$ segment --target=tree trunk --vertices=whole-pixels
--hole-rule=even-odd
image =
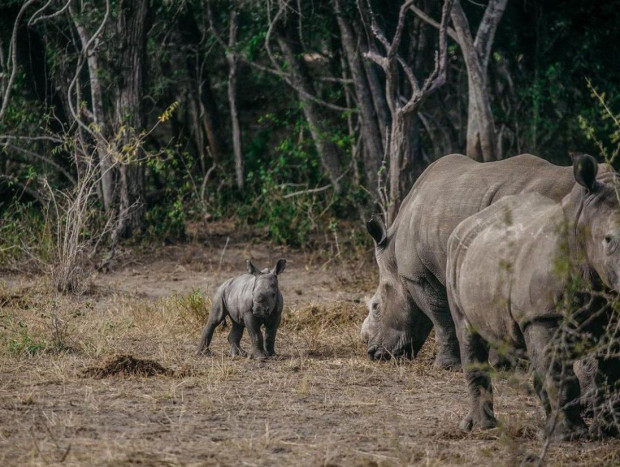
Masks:
[[[204,46],[202,42],[205,33],[197,23],[195,16],[190,9],[186,8],[184,12],[179,18],[178,29],[184,43],[191,47],[185,53],[187,67],[190,78],[190,98],[195,101],[191,104],[194,108],[192,117],[194,121],[190,125],[194,128],[196,144],[200,146],[199,151],[201,158],[201,166],[205,176],[206,168],[204,153],[207,148],[204,146],[205,138],[208,145],[208,149],[212,158],[217,161],[221,160],[225,147],[220,124],[220,118],[215,99],[211,87],[210,79],[208,74],[204,74],[200,56],[204,55]]]
[[[233,10],[230,17],[229,38],[229,51],[225,54],[229,65],[228,86],[228,95],[231,117],[232,133],[232,137],[235,165],[236,181],[239,192],[243,194],[244,188],[244,163],[241,145],[241,136],[236,99],[237,71],[237,60],[236,56],[232,51],[236,45],[238,28],[237,11]]]
[[[101,176],[101,197],[104,210],[108,211],[113,208],[114,202],[114,179],[113,164],[106,143],[108,135],[107,124],[104,111],[103,95],[99,73],[99,65],[98,56],[96,51],[93,46],[90,50],[86,51],[92,106],[92,114],[95,138],[95,145],[99,161],[99,165]],[[71,10],[72,17],[82,45],[84,50],[91,38],[85,29],[79,22]]]
[[[117,80],[118,86],[115,104],[115,125],[120,136],[118,141],[119,153],[123,153],[123,148],[131,144],[134,137],[143,129],[142,107],[141,103],[146,64],[146,40],[148,0],[121,0],[119,7],[119,15],[117,27],[120,71]],[[142,163],[142,152],[139,147],[136,155],[131,154],[120,168],[119,218],[115,234],[119,237],[128,237],[137,229],[142,228],[145,210],[144,167]]]
[[[356,46],[356,42],[353,30],[342,15],[340,9],[339,0],[333,0],[342,43],[348,65],[350,69],[359,108],[361,124],[361,134],[364,145],[364,168],[366,176],[366,184],[370,192],[374,193],[377,188],[377,176],[383,153],[382,137],[377,114],[373,103],[372,94],[367,81],[364,66],[361,60],[359,51]]]
[[[308,123],[311,134],[323,166],[327,172],[335,192],[340,193],[342,189],[340,183],[341,167],[337,145],[328,139],[329,129],[326,125],[320,107],[307,96],[316,94],[311,78],[303,61],[299,59],[302,52],[296,22],[292,13],[278,28],[277,40],[287,64],[295,88],[303,92],[298,92],[304,114]]]
[[[467,155],[478,161],[489,161],[497,159],[497,138],[487,85],[487,71],[492,45],[497,27],[507,4],[507,0],[490,0],[488,4],[478,29],[475,40],[472,36],[469,24],[459,1],[455,2],[452,11],[451,16],[458,41],[466,65],[468,78],[468,121],[466,151]]]
[[[411,134],[414,129],[414,124],[416,117],[416,113],[399,111],[395,112],[390,132],[389,151],[390,159],[389,172],[390,176],[389,181],[389,191],[391,204],[388,207],[386,225],[391,225],[399,210],[402,199],[402,193],[405,193],[406,187],[403,186],[403,181],[406,181],[406,177],[401,176],[405,173],[404,168],[413,150]]]

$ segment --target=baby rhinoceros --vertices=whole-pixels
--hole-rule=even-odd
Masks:
[[[201,339],[197,349],[197,354],[208,354],[211,340],[216,327],[229,316],[232,322],[232,328],[228,336],[232,356],[245,356],[246,352],[240,348],[240,342],[246,326],[252,342],[251,356],[260,359],[275,355],[274,347],[277,330],[280,324],[283,307],[283,297],[278,286],[278,275],[284,271],[286,264],[286,260],[280,258],[273,270],[260,270],[254,266],[250,260],[246,261],[248,273],[228,280],[221,285],[216,292],[213,300],[212,309],[202,333]],[[261,329],[261,325],[265,325],[265,336],[264,341]]]

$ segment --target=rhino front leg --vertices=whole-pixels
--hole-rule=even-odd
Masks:
[[[463,369],[470,393],[471,407],[469,412],[461,422],[459,426],[460,430],[469,431],[475,426],[483,429],[495,427],[497,422],[493,412],[493,399],[491,379],[489,374],[488,359],[489,352],[487,343],[463,322],[460,332],[460,346]]]
[[[230,345],[230,350],[231,356],[245,356],[248,354],[240,347],[240,343],[244,330],[244,325],[239,323],[232,322],[232,328],[228,336],[228,341]]]
[[[525,329],[524,334],[527,349],[534,366],[535,376],[535,386],[547,413],[546,434],[554,439],[563,440],[569,440],[578,438],[587,434],[587,427],[580,414],[580,406],[579,401],[580,393],[579,382],[573,370],[572,361],[566,354],[567,350],[562,348],[554,349],[547,344],[557,341],[556,335],[557,325],[550,323],[532,323]],[[540,379],[536,385],[536,378]]]
[[[458,370],[461,366],[461,360],[459,342],[457,336],[455,324],[451,315],[445,287],[433,278],[430,278],[431,282],[425,279],[421,279],[417,281],[408,280],[407,283],[408,290],[411,296],[422,311],[431,321],[435,330],[435,335],[437,347],[437,353],[435,359],[435,367],[447,370]]]
[[[245,326],[247,327],[248,333],[251,339],[252,344],[252,348],[251,357],[259,359],[264,359],[266,356],[264,350],[263,337],[262,332],[260,328],[261,322],[251,313],[245,313],[244,318]]]
[[[264,349],[267,356],[275,356],[275,341],[278,328],[280,323],[281,317],[279,314],[278,316],[271,320],[265,323],[265,347]]]
[[[435,325],[435,333],[437,345],[437,354],[435,360],[435,367],[447,370],[457,370],[461,368],[461,357],[459,349],[459,344],[456,333],[456,329],[449,312],[447,305],[446,308],[439,312],[436,312]]]

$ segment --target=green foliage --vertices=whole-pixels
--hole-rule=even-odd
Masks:
[[[10,205],[4,212],[0,220],[0,264],[12,267],[23,267],[25,263],[32,264],[32,258],[38,259],[35,267],[40,266],[40,262],[46,262],[50,260],[52,253],[52,237],[50,227],[46,220],[43,212],[31,203],[22,204],[17,202]]]
[[[315,194],[311,190],[321,183],[327,183],[322,177],[319,163],[306,121],[295,111],[283,115],[266,114],[259,118],[259,123],[263,125],[263,130],[251,145],[247,164],[248,170],[247,177],[248,185],[260,193],[248,203],[240,205],[237,211],[239,218],[266,228],[271,239],[278,243],[302,246],[306,244],[311,233],[324,229],[328,221],[328,213],[335,201],[330,189]],[[274,149],[268,150],[268,141]]]
[[[9,353],[13,355],[34,355],[46,349],[48,345],[46,341],[39,336],[34,335],[25,323],[19,321],[14,327],[13,334],[6,340],[6,346]]]
[[[179,295],[174,298],[176,306],[180,315],[189,318],[187,319],[196,325],[201,326],[206,322],[210,309],[210,305],[202,292],[198,289],[192,289],[192,291],[184,295]]]

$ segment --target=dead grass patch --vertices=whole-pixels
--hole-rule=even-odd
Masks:
[[[462,373],[437,370],[432,365],[436,347],[431,337],[415,361],[397,360],[378,362],[369,361],[358,334],[366,312],[362,298],[371,291],[349,282],[350,293],[324,284],[336,282],[334,267],[318,274],[305,272],[301,257],[293,257],[281,285],[286,286],[284,319],[276,341],[277,357],[261,361],[229,357],[226,335],[230,329],[218,329],[212,343],[213,356],[200,358],[193,354],[208,310],[210,293],[230,272],[201,275],[187,270],[165,279],[168,270],[175,270],[177,263],[162,263],[162,276],[140,269],[138,275],[101,276],[106,294],[63,297],[58,299],[34,282],[0,289],[0,465],[41,465],[63,461],[69,465],[242,465],[518,465],[526,456],[539,453],[540,442],[535,436],[544,418],[537,399],[521,385],[496,377],[496,408],[503,427],[489,432],[458,433],[457,425],[470,406]],[[554,465],[618,465],[620,440],[554,444],[546,461]],[[64,340],[75,352],[8,352],[10,338],[28,345],[27,335],[36,343],[53,341],[51,311],[64,322]],[[241,264],[248,251],[227,249],[225,264]],[[221,244],[212,250],[201,250],[217,267],[222,252]],[[159,295],[144,292],[146,286],[158,289]],[[247,349],[250,343],[246,332],[241,344]]]

